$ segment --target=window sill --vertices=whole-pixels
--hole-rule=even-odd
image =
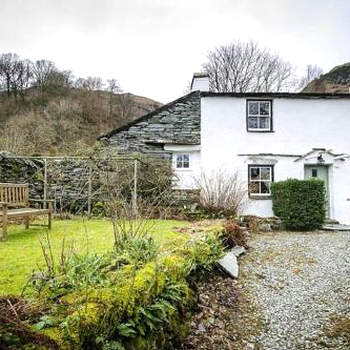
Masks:
[[[254,130],[248,129],[247,132],[254,133],[273,133],[276,131],[272,130]]]
[[[271,195],[249,195],[249,198],[253,200],[271,200],[272,196],[271,198]]]
[[[174,171],[181,172],[190,172],[194,170],[190,168],[184,168],[186,169],[182,168],[175,168]]]

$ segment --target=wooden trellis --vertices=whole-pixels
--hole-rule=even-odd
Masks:
[[[108,159],[102,158],[94,158],[74,156],[9,156],[5,158],[12,159],[40,161],[42,165],[43,180],[42,178],[43,186],[43,190],[42,195],[44,200],[48,200],[48,196],[50,188],[50,184],[48,179],[50,174],[49,175],[48,165],[54,161],[75,161],[73,160],[84,161],[87,169],[87,187],[86,210],[88,215],[90,216],[92,212],[93,196],[94,198],[93,187],[94,183],[93,168],[94,163],[99,162],[116,162],[116,164],[123,162],[129,162],[133,165],[132,190],[131,196],[132,210],[134,214],[137,214],[137,207],[138,175],[138,164],[143,161],[135,157],[109,157]],[[54,209],[56,209],[57,204],[55,201],[54,205]]]

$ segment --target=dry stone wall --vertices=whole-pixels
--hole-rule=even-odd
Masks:
[[[5,152],[0,152],[0,183],[17,183],[22,184],[29,183],[30,197],[33,198],[40,199],[43,195],[43,162],[34,160],[30,160],[22,158],[12,158],[12,154]]]
[[[47,198],[55,200],[56,208],[64,211],[77,212],[87,209],[89,188],[88,184],[90,174],[92,184],[91,191],[92,195],[91,199],[97,201],[98,190],[100,187],[98,172],[93,168],[97,166],[94,162],[90,172],[91,163],[85,160],[75,159],[51,159],[47,161]],[[23,158],[14,158],[10,153],[0,152],[0,182],[5,183],[25,183],[29,184],[30,194],[30,198],[39,199],[44,199],[44,160],[39,159],[35,160]]]

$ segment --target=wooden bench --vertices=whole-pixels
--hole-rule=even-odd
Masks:
[[[45,200],[29,199],[29,189],[28,184],[18,184],[0,183],[0,220],[2,223],[2,240],[7,240],[7,228],[9,219],[25,218],[25,228],[29,229],[29,219],[32,217],[42,215],[48,215],[48,222],[47,227],[51,230],[52,212],[52,200]],[[36,208],[30,207],[30,202],[40,202],[44,204],[43,208]],[[39,226],[33,224],[30,226]],[[47,225],[39,225],[43,227]],[[48,203],[48,206],[45,204]]]

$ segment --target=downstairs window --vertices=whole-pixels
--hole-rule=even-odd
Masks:
[[[189,169],[190,167],[190,159],[189,154],[176,154],[175,157],[176,157],[175,161],[176,169]]]
[[[270,191],[271,184],[273,181],[273,165],[248,165],[249,186],[249,196],[270,196],[271,192]]]

